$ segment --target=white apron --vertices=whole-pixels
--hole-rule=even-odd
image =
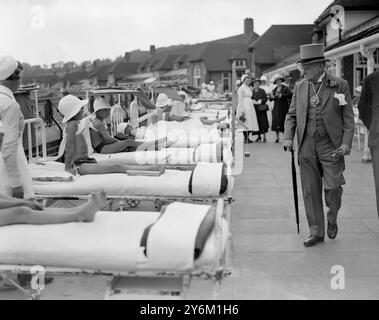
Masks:
[[[259,127],[256,114],[254,105],[252,99],[252,93],[251,89],[244,84],[242,84],[238,90],[238,100],[237,113],[237,117],[240,117],[243,113],[245,116],[246,120],[245,124],[249,131],[259,132]]]
[[[18,162],[18,167],[21,179],[22,185],[24,189],[24,199],[30,199],[34,198],[33,184],[27,161],[22,144],[22,139],[20,136],[19,142],[17,158]],[[8,172],[3,159],[3,156],[0,149],[0,193],[5,194],[12,197],[12,189],[10,185],[9,180]],[[3,132],[6,136],[7,132],[7,127],[3,126],[0,120],[0,132]]]

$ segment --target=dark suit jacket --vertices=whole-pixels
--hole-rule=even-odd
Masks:
[[[341,146],[341,144],[345,144],[351,147],[354,133],[354,117],[351,97],[347,81],[328,74],[326,74],[326,84],[322,98],[321,112],[321,116],[325,124],[328,133],[332,141],[333,145],[337,148]],[[298,145],[300,151],[306,128],[307,114],[310,97],[308,87],[310,83],[306,80],[302,80],[295,85],[291,105],[286,117],[284,139],[294,139],[295,133],[297,133]],[[345,99],[347,103],[345,106],[340,106],[338,99],[334,98],[334,93],[341,93],[345,95]],[[335,82],[335,86],[332,88],[329,82]]]
[[[365,125],[369,130],[369,146],[379,145],[379,71],[378,71],[371,74],[366,77],[363,83],[361,95],[360,100],[358,105],[360,117]],[[378,116],[374,115],[378,114]]]

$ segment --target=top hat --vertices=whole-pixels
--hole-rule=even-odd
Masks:
[[[300,60],[297,62],[301,64],[301,65],[305,65],[317,62],[323,62],[330,61],[330,59],[326,59],[324,55],[324,45],[319,43],[315,44],[311,44],[301,45],[300,48]]]

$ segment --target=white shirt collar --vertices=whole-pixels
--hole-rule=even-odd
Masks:
[[[4,94],[8,96],[12,99],[15,100],[14,96],[11,90],[8,88],[2,85],[0,85],[0,93]]]
[[[326,73],[325,71],[320,77],[317,82],[318,83],[322,82],[324,77],[325,77]]]

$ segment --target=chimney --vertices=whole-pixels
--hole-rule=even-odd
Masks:
[[[124,57],[124,61],[128,63],[129,61],[130,63],[130,53],[129,52],[125,52]]]
[[[254,31],[254,19],[250,18],[245,18],[244,21],[244,34],[247,35],[251,35]]]
[[[155,45],[150,45],[150,56],[153,56],[155,54],[156,50]]]

